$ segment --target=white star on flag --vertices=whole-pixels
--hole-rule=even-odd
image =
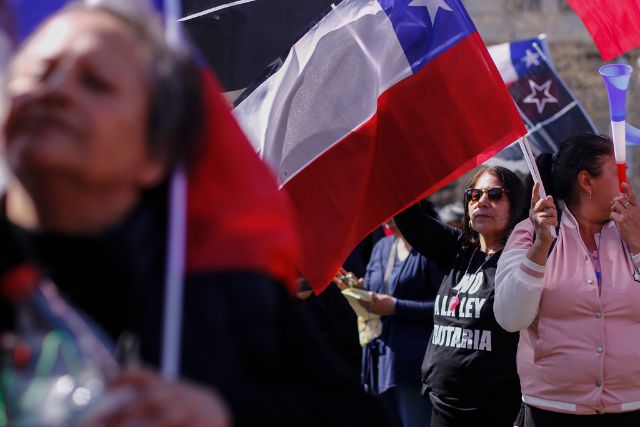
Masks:
[[[533,65],[538,66],[540,63],[539,59],[540,55],[540,54],[536,53],[529,49],[526,49],[526,51],[525,55],[521,60],[521,61],[525,62],[526,67],[529,68]]]
[[[407,5],[410,6],[418,7],[416,6],[426,7],[428,11],[429,16],[433,26],[437,13],[441,8],[448,11],[452,11],[448,4],[443,0],[413,0]]]
[[[558,103],[557,99],[549,93],[551,82],[551,80],[547,80],[546,82],[541,85],[539,85],[535,82],[533,80],[529,80],[529,84],[532,91],[523,101],[525,103],[535,103],[539,114],[543,112],[546,103]],[[541,92],[544,96],[543,98],[539,98],[538,96]]]

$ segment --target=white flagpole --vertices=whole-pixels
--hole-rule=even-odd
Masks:
[[[177,0],[163,0],[165,17],[166,38],[169,43],[173,45],[177,45],[182,42],[181,29],[181,25],[179,21],[181,16],[181,3]]]
[[[540,183],[540,193],[539,191],[540,198],[546,197],[546,192],[533,154],[529,143],[525,135],[518,140],[519,145],[523,153],[524,159],[535,183]],[[554,227],[550,226],[551,234],[553,238],[557,238],[556,232]]]
[[[178,21],[183,22],[190,20],[228,8],[244,4],[256,1],[257,0],[238,0],[233,2],[218,6],[207,9],[203,11],[192,14],[182,18]]]
[[[161,372],[163,377],[168,380],[174,380],[178,378],[180,373],[181,347],[181,335],[183,311],[184,278],[186,249],[186,220],[187,186],[186,174],[182,167],[178,167],[173,172],[170,185],[166,259],[164,311],[163,320],[163,336],[161,360]],[[179,0],[164,0],[166,34],[168,43],[175,48],[181,44],[181,29],[178,21],[181,11]]]

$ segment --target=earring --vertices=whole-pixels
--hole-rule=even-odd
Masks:
[[[590,199],[591,199],[592,195],[592,192],[587,192],[587,198]]]

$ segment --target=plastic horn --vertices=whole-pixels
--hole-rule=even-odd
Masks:
[[[609,64],[600,68],[599,72],[602,76],[605,84],[608,96],[615,157],[618,169],[618,178],[620,185],[620,192],[622,192],[622,183],[626,181],[626,96],[632,70],[631,66],[624,64]]]

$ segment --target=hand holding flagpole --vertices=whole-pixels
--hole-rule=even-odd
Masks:
[[[523,153],[523,156],[534,181],[534,183],[539,183],[539,196],[542,200],[542,198],[546,197],[546,194],[542,180],[530,146],[526,137],[524,136],[518,140],[518,142]],[[557,238],[556,229],[552,226],[550,226],[550,233],[553,238]]]

